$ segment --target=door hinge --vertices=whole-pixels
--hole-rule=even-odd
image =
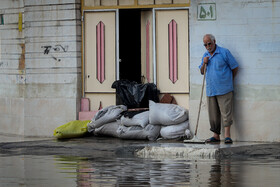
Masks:
[[[83,23],[84,19],[84,16],[81,16],[81,20]]]

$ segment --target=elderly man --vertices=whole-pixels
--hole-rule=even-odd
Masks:
[[[238,64],[228,49],[223,48],[217,45],[215,38],[212,34],[206,34],[203,38],[203,42],[207,52],[204,53],[201,64],[199,67],[202,75],[204,72],[206,67],[206,90],[208,110],[210,126],[210,130],[214,133],[213,137],[206,140],[206,143],[220,142],[221,122],[224,126],[225,132],[225,143],[232,143],[230,132],[230,128],[233,122],[233,80],[237,73],[238,69]]]

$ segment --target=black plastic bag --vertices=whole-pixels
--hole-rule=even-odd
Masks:
[[[159,91],[154,83],[139,84],[135,82],[131,82],[127,80],[117,80],[119,81],[115,81],[112,85],[112,88],[116,89],[117,96],[119,96],[121,100],[122,103],[116,103],[118,104],[122,104],[126,106],[128,107],[126,108],[148,108],[149,106],[149,100],[151,100],[155,102],[159,102]]]

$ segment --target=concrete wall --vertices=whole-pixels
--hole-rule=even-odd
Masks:
[[[211,33],[215,35],[217,44],[230,50],[238,62],[240,67],[235,83],[234,124],[232,127],[232,135],[234,140],[245,141],[280,141],[280,74],[280,65],[279,61],[280,57],[280,1],[264,0],[237,0],[233,1],[223,0],[212,0],[211,2],[216,3],[216,11],[217,19],[213,21],[199,21],[197,18],[197,9],[199,3],[209,3],[210,1],[196,0],[198,1],[191,1],[190,14],[190,81],[191,87],[190,94],[190,120],[193,131],[196,123],[202,82],[202,77],[199,72],[198,66],[201,62],[202,55],[205,51],[202,40],[204,34]],[[206,106],[206,101],[204,96],[198,132],[199,138],[208,138],[213,135],[209,130],[208,116]]]
[[[4,18],[4,25],[0,25],[0,51],[1,49],[0,58],[0,124],[0,131],[9,133],[22,134],[24,130],[23,126],[24,120],[24,85],[22,81],[21,77],[23,73],[19,69],[19,65],[21,57],[22,50],[21,45],[25,43],[23,33],[18,31],[18,22],[19,12],[23,12],[24,8],[23,1],[16,1],[12,3],[7,0],[1,1],[0,12]]]
[[[76,119],[77,111],[79,108],[79,101],[81,90],[81,34],[80,11],[80,1],[76,0],[58,0],[48,1],[26,0],[1,0],[0,13],[4,15],[4,25],[0,25],[0,129],[0,133],[17,134],[29,136],[52,136],[54,128],[65,123]],[[22,31],[19,28],[19,13],[22,13],[23,20]]]

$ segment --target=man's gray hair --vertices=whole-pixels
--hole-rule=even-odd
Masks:
[[[215,41],[215,36],[211,34],[207,34],[202,38],[208,37],[212,40],[210,41]]]

